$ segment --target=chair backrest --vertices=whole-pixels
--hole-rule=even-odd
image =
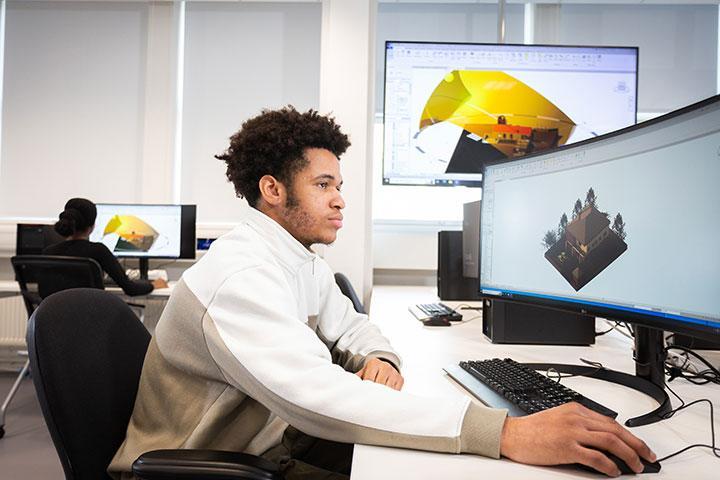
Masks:
[[[106,468],[124,439],[134,404],[145,354],[150,341],[150,335],[129,307],[117,296],[105,291],[94,289],[73,289],[60,292],[45,298],[32,315],[28,326],[27,341],[34,384],[44,417],[67,478],[73,480],[94,479],[107,479]]]
[[[56,292],[72,288],[104,288],[102,269],[97,261],[91,258],[62,256],[40,255],[22,255],[12,257],[11,261],[18,281],[28,314],[31,315],[42,299]]]
[[[342,293],[350,299],[353,305],[355,310],[359,313],[366,313],[362,303],[359,299],[350,281],[344,274],[340,273],[335,273],[334,277],[336,282],[340,289]]]

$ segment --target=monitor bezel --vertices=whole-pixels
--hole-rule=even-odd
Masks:
[[[558,310],[597,316],[608,319],[627,322],[661,330],[664,330],[716,342],[720,341],[720,327],[713,327],[709,325],[694,322],[707,322],[707,319],[683,316],[688,320],[666,318],[665,314],[655,314],[637,309],[625,309],[620,306],[605,306],[599,305],[595,302],[556,299],[528,294],[530,292],[516,292],[500,294],[484,293],[479,274],[478,289],[479,296],[484,299],[508,301],[531,305],[553,308]],[[529,155],[502,163],[531,159],[579,148],[648,127],[685,114],[701,110],[706,107],[720,102],[720,95],[716,95],[650,120],[593,138],[554,149]],[[487,286],[486,290],[501,290],[496,287]],[[482,234],[480,234],[480,247],[482,253]],[[486,168],[492,165],[483,166],[483,178]],[[482,270],[482,258],[478,265]]]
[[[114,252],[112,252],[115,257],[119,259],[146,259],[150,260],[155,259],[196,259],[196,205],[192,204],[172,204],[150,203],[121,203],[97,202],[96,207],[104,206],[117,207],[129,206],[134,207],[180,207],[180,250],[178,256],[158,255],[118,255]]]
[[[385,137],[387,86],[387,62],[388,44],[395,43],[429,45],[495,46],[504,47],[572,48],[621,49],[635,50],[635,100],[634,104],[635,118],[635,125],[637,125],[639,76],[639,46],[599,45],[564,45],[508,43],[474,42],[414,41],[398,40],[386,40],[384,48],[382,121],[382,148],[381,177],[383,186],[444,187],[455,187],[460,186],[470,188],[482,188],[482,179],[485,173],[477,174],[477,180],[458,180],[451,184],[436,183],[426,184],[395,182],[386,181],[385,172],[386,150]],[[538,154],[535,153],[511,159],[483,162],[483,171],[486,166],[527,158]],[[588,140],[593,140],[602,136],[584,140],[568,145],[564,145],[557,148],[562,148],[579,144]],[[544,151],[539,154],[548,152]]]

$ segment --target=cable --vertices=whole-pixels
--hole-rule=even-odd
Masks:
[[[546,373],[546,377],[552,380],[554,380],[559,384],[562,378],[567,378],[581,376],[589,376],[593,375],[598,371],[605,368],[601,363],[589,360],[583,358],[579,358],[582,362],[586,364],[597,368],[594,370],[586,373],[578,374],[563,374],[552,367],[548,369]],[[557,376],[554,377],[549,374],[553,371]]]
[[[606,334],[614,330],[618,327],[619,323],[620,322],[615,322],[615,325],[606,330],[599,332],[595,332],[595,336],[601,336]]]
[[[481,306],[472,306],[468,304],[459,304],[453,309],[457,310],[461,309],[462,310],[473,310],[478,311],[483,309],[483,307]]]
[[[710,448],[713,454],[718,458],[720,458],[720,448],[716,447],[714,424],[714,409],[712,403],[709,399],[701,399],[682,405],[681,406],[663,415],[662,419],[667,419],[671,417],[676,413],[693,405],[704,402],[707,402],[710,408],[711,445],[703,444],[693,444],[685,447],[677,451],[663,457],[657,460],[658,462],[662,462],[693,448]],[[673,393],[676,397],[680,398],[674,391]],[[672,393],[672,388],[666,386]]]
[[[455,322],[454,321],[455,325],[460,325],[468,323],[471,321],[482,317],[482,315],[481,314],[472,317],[466,320],[464,320],[464,319],[459,322]]]
[[[703,357],[691,349],[683,346],[675,345],[665,347],[664,351],[666,358],[665,364],[666,372],[669,376],[669,381],[679,377],[697,385],[712,383],[720,384],[720,371],[711,364]],[[666,359],[671,350],[679,350],[683,352],[684,361],[682,365],[678,366]],[[708,368],[700,371],[690,360],[690,356],[694,357]],[[690,371],[690,366],[696,370],[695,372]]]
[[[615,330],[622,335],[628,338],[633,339],[634,335],[628,324],[623,322],[614,321],[614,325],[607,330],[600,332],[595,332],[595,337],[599,336],[604,335],[614,330]],[[632,334],[629,334],[620,329],[621,326],[623,326],[629,330]],[[611,323],[611,320],[604,319],[606,323]]]

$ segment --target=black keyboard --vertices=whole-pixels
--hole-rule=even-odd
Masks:
[[[462,315],[446,305],[442,303],[428,303],[426,304],[418,304],[409,310],[418,318],[424,319],[431,318],[446,318],[451,321],[458,321],[462,320]]]
[[[475,361],[460,362],[460,368],[501,396],[507,401],[526,414],[534,413],[570,402],[575,401],[597,412],[612,418],[616,418],[618,413],[589,399],[581,394],[530,368],[511,359],[506,358]],[[455,378],[474,394],[473,390],[460,379],[448,371]],[[492,406],[499,406],[496,402]]]

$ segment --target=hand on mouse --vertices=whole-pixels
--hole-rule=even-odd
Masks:
[[[368,380],[388,386],[399,391],[405,382],[402,376],[395,368],[392,364],[378,358],[370,358],[365,364],[362,369],[355,374],[364,380]]]
[[[152,284],[154,289],[168,288],[168,284],[164,279],[160,278],[151,281]]]
[[[540,465],[553,465],[579,463],[611,476],[618,476],[620,472],[614,462],[598,450],[610,452],[624,461],[633,471],[640,473],[644,469],[639,456],[654,463],[656,457],[646,444],[612,419],[588,409],[575,402],[573,402],[524,417],[508,417],[505,422],[501,437],[501,455],[521,463]]]

